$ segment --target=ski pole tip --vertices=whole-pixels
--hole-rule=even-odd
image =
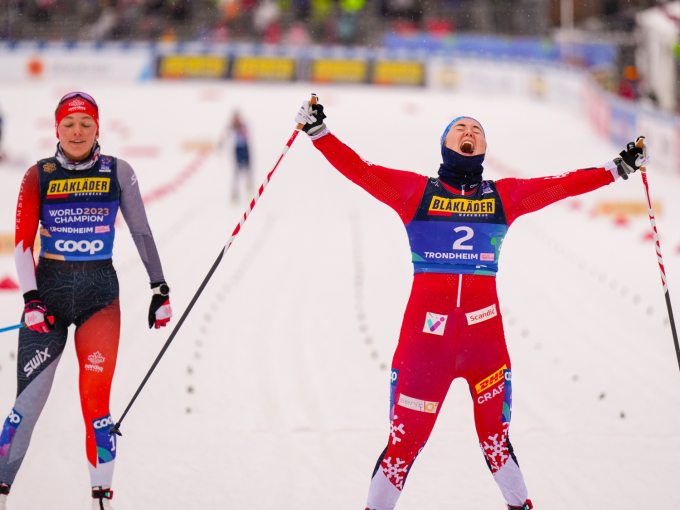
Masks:
[[[114,435],[122,436],[122,434],[120,430],[120,423],[121,422],[117,423],[112,427],[110,428],[109,433],[110,436],[116,434]]]

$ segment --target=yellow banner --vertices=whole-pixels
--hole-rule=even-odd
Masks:
[[[641,215],[646,216],[648,213],[648,206],[646,202],[642,201],[621,201],[619,202],[600,202],[595,209],[595,214],[600,215],[626,216],[633,215]],[[660,216],[662,212],[662,206],[660,202],[653,202],[652,205],[655,216]]]
[[[364,60],[314,60],[311,66],[311,79],[313,82],[332,83],[362,83],[367,80],[368,72],[368,62]]]
[[[110,188],[110,178],[78,178],[76,179],[55,180],[50,182],[47,194],[47,198],[62,198],[70,195],[87,193],[92,194],[101,194],[108,193]]]
[[[226,77],[228,71],[229,57],[222,55],[161,55],[158,67],[158,77],[163,78],[179,79],[182,78],[222,78]]]
[[[495,199],[476,200],[458,199],[451,199],[433,196],[428,212],[429,215],[451,215],[455,213],[460,214],[495,214]]]
[[[283,81],[292,81],[295,77],[296,62],[293,58],[271,57],[237,57],[234,62],[231,77],[238,80],[260,80]]]
[[[377,84],[396,85],[424,85],[425,77],[425,69],[423,63],[415,61],[376,61],[374,64],[372,81]]]
[[[503,371],[508,367],[505,365],[491,375],[475,385],[475,387],[477,394],[480,394],[481,392],[503,380]]]

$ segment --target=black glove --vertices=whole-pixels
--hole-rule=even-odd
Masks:
[[[627,180],[629,175],[636,171],[648,161],[646,145],[637,148],[635,143],[629,142],[625,150],[621,151],[620,158],[615,158],[614,162],[617,166],[618,174],[625,180]]]
[[[295,118],[295,121],[299,124],[303,124],[302,130],[310,136],[312,136],[324,130],[326,127],[323,121],[326,117],[323,106],[318,103],[310,105],[310,101],[304,101]]]
[[[150,330],[155,325],[156,329],[166,326],[172,316],[172,311],[169,298],[170,287],[163,281],[150,284],[153,292],[153,294],[149,310],[148,320]]]

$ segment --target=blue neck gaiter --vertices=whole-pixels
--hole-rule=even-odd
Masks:
[[[464,156],[444,146],[443,145],[441,150],[443,162],[440,166],[438,173],[441,181],[448,185],[464,190],[466,187],[469,189],[482,182],[482,178],[483,168],[482,164],[484,160],[485,154],[473,156]]]

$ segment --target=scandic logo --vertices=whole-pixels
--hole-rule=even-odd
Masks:
[[[464,314],[466,315],[468,325],[473,325],[478,323],[483,322],[497,316],[496,304],[492,304],[492,305],[483,309],[473,312]]]
[[[495,199],[476,200],[460,199],[451,199],[434,196],[428,211],[428,215],[439,215],[450,216],[455,213],[462,214],[495,214]]]
[[[478,395],[479,394],[491,386],[495,385],[499,382],[504,380],[504,372],[502,372],[508,368],[505,364],[501,368],[480,382],[475,385],[475,389]]]
[[[398,405],[403,407],[417,411],[434,414],[437,410],[439,403],[435,402],[426,401],[409,397],[403,394],[399,395]]]
[[[77,194],[94,193],[99,194],[108,193],[110,189],[110,178],[78,178],[74,179],[55,180],[50,183],[47,194],[47,198],[65,198],[73,194]]]

